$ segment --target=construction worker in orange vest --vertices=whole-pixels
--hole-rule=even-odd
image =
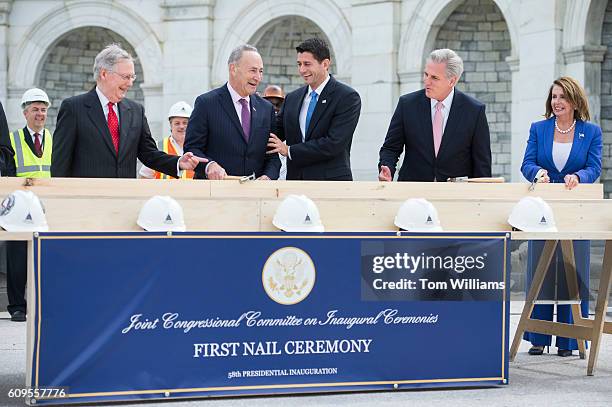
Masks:
[[[168,117],[171,131],[171,135],[161,140],[158,144],[158,149],[168,154],[175,155],[182,155],[185,136],[189,118],[192,112],[192,107],[184,101],[179,101],[170,107]],[[139,172],[140,178],[169,179],[174,179],[163,173],[155,171],[143,165]],[[194,175],[193,170],[182,170],[180,179],[192,179]]]

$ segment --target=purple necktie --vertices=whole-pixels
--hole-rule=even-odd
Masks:
[[[242,107],[241,114],[241,120],[245,141],[247,142],[249,141],[250,129],[250,112],[247,100],[243,98],[242,97],[239,101]]]

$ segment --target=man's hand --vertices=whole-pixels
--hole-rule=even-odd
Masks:
[[[565,185],[568,190],[570,190],[576,187],[580,182],[578,176],[574,174],[569,174],[564,177]]]
[[[257,180],[271,181],[269,180],[271,180],[267,175],[263,175],[257,178]]]
[[[267,146],[268,148],[267,154],[278,153],[286,157],[288,154],[288,146],[282,141],[274,134],[270,132],[270,135]]]
[[[190,152],[186,152],[179,160],[179,168],[182,170],[194,170],[199,163],[205,163],[209,161],[208,159],[200,157],[195,156]]]
[[[382,165],[381,164],[381,169],[377,179],[380,181],[388,182],[392,181],[391,171],[390,171],[389,167]]]
[[[226,176],[227,174],[224,168],[219,165],[218,163],[214,162],[210,164],[209,163],[207,170],[207,178],[211,180],[223,180]]]

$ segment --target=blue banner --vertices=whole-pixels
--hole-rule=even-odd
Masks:
[[[103,234],[75,234],[41,233],[34,243],[36,310],[30,386],[38,388],[66,388],[64,399],[37,399],[36,404],[261,394],[318,392],[418,387],[495,385],[508,383],[509,268],[509,237],[506,233],[464,234],[327,233],[319,234],[257,233],[183,233],[170,236],[145,233]]]

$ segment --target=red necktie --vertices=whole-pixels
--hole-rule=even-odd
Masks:
[[[118,154],[119,144],[119,125],[117,116],[113,108],[114,104],[115,103],[109,102],[108,103],[109,110],[108,115],[108,125],[111,136],[116,153]]]
[[[37,157],[42,157],[42,147],[39,133],[35,133],[34,136],[34,152]]]

